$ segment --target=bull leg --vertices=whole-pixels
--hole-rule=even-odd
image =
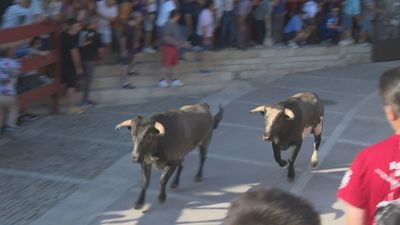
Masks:
[[[302,145],[302,141],[301,141],[297,143],[292,149],[291,155],[288,160],[289,164],[288,173],[288,177],[289,181],[293,181],[295,177],[295,173],[294,164],[300,149]]]
[[[312,167],[314,167],[315,168],[318,164],[318,152],[321,141],[321,134],[317,135],[314,135],[314,146],[313,153],[311,159],[311,163]]]
[[[158,198],[158,199],[160,203],[164,203],[166,198],[166,189],[165,191],[166,183],[167,185],[169,179],[174,172],[177,166],[177,163],[172,163],[164,167],[163,171],[160,178],[160,182],[161,186],[160,191]]]
[[[184,160],[180,161],[178,165],[178,169],[173,182],[171,186],[172,189],[177,189],[179,185],[180,177],[183,167],[183,161]]]
[[[202,180],[203,174],[203,167],[206,157],[207,151],[207,147],[201,145],[200,147],[199,145],[200,153],[200,164],[197,174],[196,173],[195,180],[196,182],[200,182]]]
[[[149,185],[151,173],[151,165],[149,164],[143,163],[141,167],[142,167],[142,188],[139,197],[136,202],[134,208],[136,209],[140,209],[142,208],[144,204],[146,191]]]
[[[281,150],[279,146],[274,143],[272,143],[272,146],[273,148],[275,161],[279,164],[279,166],[283,167],[287,165],[287,161],[281,159]]]

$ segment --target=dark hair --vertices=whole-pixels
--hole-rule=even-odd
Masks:
[[[400,67],[398,67],[386,71],[382,74],[380,78],[379,87],[380,95],[385,105],[391,105],[395,111],[396,115],[400,115]]]
[[[67,22],[65,23],[69,26],[71,26],[79,22],[74,18],[68,18]]]
[[[241,225],[245,224],[254,225],[280,225],[284,224],[297,225],[320,225],[320,220],[319,215],[307,201],[291,194],[275,188],[267,188],[257,187],[251,189],[245,193],[241,194],[238,198],[231,202],[226,218],[224,220],[224,225]]]
[[[180,12],[176,9],[172,10],[171,9],[169,16],[170,19],[174,18],[177,14],[178,16]]]
[[[206,0],[203,7],[205,9],[211,8],[209,7],[214,4],[213,0]]]

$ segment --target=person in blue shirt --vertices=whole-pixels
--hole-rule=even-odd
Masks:
[[[340,39],[342,31],[342,28],[338,25],[339,23],[339,16],[338,18],[339,12],[339,8],[333,8],[329,14],[324,17],[323,21],[320,26],[320,32],[321,40],[326,41],[330,41],[336,44],[337,44]]]
[[[292,16],[287,24],[284,29],[284,40],[288,45],[288,47],[293,48],[299,48],[298,43],[302,43],[306,41],[308,36],[308,32],[304,29],[304,24],[303,19],[305,14],[303,11],[299,9],[300,10],[296,10],[295,14]]]

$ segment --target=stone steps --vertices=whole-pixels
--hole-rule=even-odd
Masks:
[[[180,63],[176,70],[179,78],[185,83],[184,87],[176,88],[162,89],[157,86],[161,71],[160,57],[159,53],[155,54],[139,54],[136,59],[140,62],[135,67],[140,75],[130,77],[131,82],[138,88],[133,90],[124,90],[120,88],[121,65],[103,66],[97,66],[93,83],[92,99],[100,103],[109,104],[130,103],[144,98],[184,94],[186,95],[197,94],[207,90],[216,90],[223,87],[232,80],[244,80],[273,75],[283,75],[316,70],[331,67],[337,67],[370,62],[371,48],[360,45],[354,45],[345,47],[311,47],[295,49],[280,48],[276,49],[272,48],[259,50],[227,50],[216,52],[210,52],[210,57],[209,62],[210,68],[213,72],[209,74],[203,74],[199,73],[199,63],[191,61],[187,61]],[[186,52],[185,57],[190,60],[194,59],[196,53],[192,52]]]

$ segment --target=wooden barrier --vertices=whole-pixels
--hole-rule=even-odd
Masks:
[[[22,73],[26,73],[38,69],[44,68],[54,64],[54,68],[52,76],[53,79],[51,83],[45,84],[22,93],[17,96],[18,104],[22,109],[30,106],[33,103],[47,97],[51,97],[51,104],[50,109],[51,113],[57,113],[58,111],[59,98],[61,90],[61,76],[60,53],[61,49],[60,40],[60,30],[56,25],[50,24],[36,24],[34,25],[30,25],[7,29],[0,30],[0,44],[10,43],[26,39],[45,34],[51,34],[53,46],[53,49],[45,56],[28,56],[19,60],[22,66]]]

